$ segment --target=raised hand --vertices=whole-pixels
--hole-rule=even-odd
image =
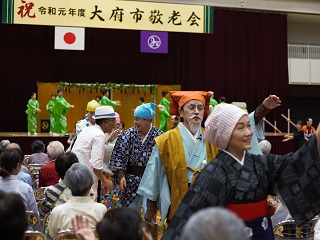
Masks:
[[[78,214],[73,218],[72,217],[71,221],[76,237],[81,240],[95,240],[95,236],[91,228],[90,227],[89,222],[87,218],[83,218],[83,216]]]
[[[266,108],[271,109],[273,109],[281,105],[281,101],[280,98],[275,95],[270,95],[270,96],[266,98],[263,102],[263,104]]]

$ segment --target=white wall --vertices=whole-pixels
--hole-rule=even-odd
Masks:
[[[320,23],[304,23],[292,22],[288,22],[288,43],[297,43],[316,44],[320,44]]]

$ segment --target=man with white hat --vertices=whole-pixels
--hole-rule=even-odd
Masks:
[[[76,124],[76,131],[77,135],[85,128],[91,126],[95,124],[95,119],[94,121],[93,117],[95,113],[96,108],[100,106],[100,104],[95,100],[91,100],[91,101],[87,103],[87,107],[86,109],[87,113],[85,118],[81,120],[79,120]]]
[[[96,197],[97,195],[98,178],[102,183],[102,184],[112,190],[112,181],[106,179],[104,175],[103,176],[102,165],[104,154],[105,144],[113,141],[117,136],[117,134],[113,134],[107,139],[105,135],[106,132],[111,132],[115,126],[116,120],[116,116],[114,111],[111,106],[101,106],[96,108],[94,117],[96,124],[89,127],[85,128],[80,132],[74,145],[71,151],[76,154],[78,158],[80,163],[85,165],[89,167],[93,172],[95,176],[95,181],[93,187]]]
[[[152,120],[155,115],[156,104],[152,103],[146,103],[137,107],[134,112],[134,127],[128,129],[120,134],[117,140],[113,150],[109,165],[110,168],[117,172],[118,178],[118,182],[120,189],[123,193],[121,197],[121,206],[133,208],[140,211],[141,196],[137,196],[136,192],[148,161],[154,145],[155,145],[154,138],[162,134],[162,131],[155,128],[152,124]]]

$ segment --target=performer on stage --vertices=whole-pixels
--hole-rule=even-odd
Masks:
[[[169,113],[170,109],[170,102],[166,97],[168,96],[168,92],[167,90],[163,90],[162,93],[162,98],[159,105],[158,105],[160,113],[160,123],[159,130],[163,131],[164,132],[168,131],[168,119],[172,117],[171,116]]]
[[[54,105],[52,110],[54,117],[54,126],[53,133],[59,134],[61,133],[66,134],[67,132],[67,121],[66,114],[68,113],[69,109],[70,108],[74,108],[74,106],[67,102],[63,96],[63,94],[64,90],[60,89],[57,92],[58,96],[56,96],[55,104]]]
[[[57,94],[52,94],[51,97],[51,99],[46,106],[46,110],[47,110],[50,117],[50,133],[51,135],[53,131],[55,126],[54,117],[53,111],[52,110],[55,103],[56,95]]]
[[[181,231],[188,218],[198,210],[211,206],[223,206],[236,213],[246,223],[249,236],[254,240],[268,239],[274,239],[272,226],[267,203],[267,195],[271,194],[276,184],[282,197],[297,225],[302,226],[320,212],[320,177],[317,173],[320,169],[319,153],[320,147],[320,126],[315,135],[296,152],[285,155],[255,155],[248,152],[251,147],[252,130],[247,113],[232,104],[219,104],[214,108],[212,113],[206,121],[204,138],[220,149],[217,155],[202,171],[188,190],[164,234],[163,239],[178,239]]]
[[[214,96],[214,92],[213,91],[209,91],[210,95],[211,93],[210,102],[209,109],[209,113],[211,113],[213,109],[217,104],[218,106],[218,102],[215,100]]]
[[[114,110],[116,106],[121,106],[121,101],[117,100],[118,101],[114,101],[110,100],[109,95],[109,90],[105,89],[102,92],[103,95],[101,100],[99,102],[100,105],[103,106],[112,106]]]
[[[37,93],[33,92],[31,93],[31,97],[28,102],[27,106],[27,110],[25,111],[27,115],[28,125],[28,135],[33,134],[37,135],[37,133],[38,113],[41,112],[39,103],[36,99],[36,94]]]

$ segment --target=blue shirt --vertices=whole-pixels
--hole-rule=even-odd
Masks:
[[[38,210],[33,190],[32,189],[28,184],[23,182],[18,179],[18,176],[14,175],[10,175],[10,176],[4,178],[0,177],[0,190],[4,191],[5,192],[13,192],[18,194],[22,197],[27,211],[32,211],[38,214]]]
[[[19,180],[24,182],[28,184],[32,187],[32,180],[30,174],[20,171],[17,176],[18,176],[18,178]]]

